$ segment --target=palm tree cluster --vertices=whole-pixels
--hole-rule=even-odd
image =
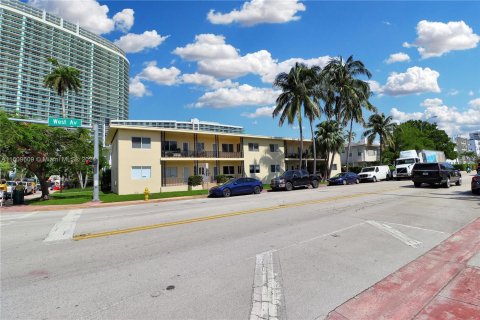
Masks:
[[[363,110],[376,112],[376,108],[368,101],[372,95],[368,82],[357,77],[371,78],[371,74],[362,62],[350,56],[345,62],[341,56],[331,59],[323,69],[317,66],[309,67],[301,63],[296,63],[288,73],[279,73],[275,79],[274,86],[282,90],[276,101],[276,107],[273,112],[273,117],[280,115],[279,126],[283,125],[286,119],[290,125],[297,121],[300,129],[300,167],[302,167],[303,139],[303,131],[302,124],[304,119],[309,120],[313,143],[313,152],[314,158],[313,173],[316,173],[317,146],[321,153],[326,156],[326,168],[324,178],[329,176],[333,162],[334,155],[342,150],[344,146],[344,128],[349,125],[348,142],[348,148],[349,152],[353,134],[353,122],[365,125]],[[323,113],[327,119],[316,126],[317,130],[313,129],[315,120],[320,118]],[[347,155],[347,171],[348,169],[348,153]]]

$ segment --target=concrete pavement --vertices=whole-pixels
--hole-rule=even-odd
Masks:
[[[480,219],[476,219],[459,231],[431,250],[338,307],[327,316],[327,320],[360,320],[383,319],[445,320],[450,319],[476,320],[480,318]]]

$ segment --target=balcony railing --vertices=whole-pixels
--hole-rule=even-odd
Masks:
[[[242,156],[241,152],[234,152],[212,151],[205,151],[207,150],[199,151],[174,151],[162,150],[162,157],[171,158],[176,158],[174,157],[181,158],[241,158]]]
[[[188,185],[188,178],[184,178],[168,177],[167,178],[163,178],[163,185],[166,186],[181,186]],[[215,177],[211,176],[206,176],[204,180],[204,182],[212,183],[216,183]],[[240,174],[226,174],[223,176],[227,176],[227,178],[239,178],[243,176]]]
[[[298,153],[287,153],[286,156],[287,159],[298,159],[300,158],[300,154]],[[308,159],[313,158],[313,156],[309,154],[304,153],[302,157],[304,159]]]

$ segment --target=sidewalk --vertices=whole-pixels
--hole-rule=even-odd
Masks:
[[[327,320],[355,320],[362,319],[367,320],[384,319],[407,320],[413,319],[417,320],[480,319],[480,218],[478,218],[425,254],[390,275],[358,295],[338,307],[327,316]]]

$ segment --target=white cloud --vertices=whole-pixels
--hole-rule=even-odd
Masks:
[[[142,83],[140,78],[138,76],[130,80],[129,89],[129,93],[134,96],[137,97],[142,97],[146,95],[150,95],[151,93],[147,90],[146,86]]]
[[[179,80],[178,76],[180,75],[181,71],[175,67],[165,68],[161,68],[157,67],[155,61],[150,61],[152,62],[148,62],[146,68],[140,73],[136,76],[143,80],[153,81],[158,84],[166,85],[170,86],[171,85],[177,84]]]
[[[376,81],[372,80],[366,80],[366,81],[369,85],[370,86],[370,90],[374,93],[382,95],[383,94],[383,90],[381,85]]]
[[[392,54],[391,54],[387,60],[385,62],[388,64],[390,64],[398,62],[406,62],[410,61],[410,58],[408,54],[400,52]]]
[[[446,131],[447,134],[451,136],[464,134],[477,129],[480,122],[480,99],[477,99],[470,101],[469,106],[471,106],[464,111],[460,111],[455,107],[450,107],[444,104],[441,99],[436,98],[434,99],[425,99],[420,105],[426,109],[422,112],[407,113],[400,111],[396,108],[391,108],[391,114],[394,119],[401,122],[412,119],[420,119],[425,121],[427,120],[432,123],[436,123],[439,128]]]
[[[164,42],[169,36],[162,36],[158,34],[156,30],[146,31],[142,34],[136,34],[130,33],[123,36],[119,39],[115,41],[115,44],[124,50],[128,53],[136,53],[144,50],[148,48],[154,48],[158,46]]]
[[[310,66],[313,65],[325,66],[332,57],[324,56],[310,59],[296,58],[292,58],[279,63],[277,60],[272,58],[271,54],[267,50],[263,50],[243,55],[239,55],[239,50],[229,44],[226,44],[224,35],[202,34],[195,37],[195,42],[182,47],[178,47],[172,52],[186,60],[193,61],[197,61],[199,72],[219,78],[237,78],[249,74],[255,74],[260,76],[263,82],[268,83],[272,83],[279,72],[288,72],[291,67],[297,62],[301,62]]]
[[[269,88],[260,88],[254,87],[244,84],[235,88],[221,88],[212,92],[208,92],[201,96],[195,104],[194,106],[198,108],[208,107],[219,108],[224,108],[242,106],[265,105],[274,103],[280,92]]]
[[[77,23],[84,28],[96,34],[103,34],[108,33],[114,30],[116,23],[118,28],[126,28],[130,22],[133,26],[133,11],[126,11],[124,10],[116,14],[117,18],[112,19],[108,17],[109,10],[108,6],[99,4],[97,0],[68,1],[60,0],[29,0],[28,4],[38,8],[43,9],[48,12],[61,17],[67,21],[74,23]]]
[[[422,20],[417,25],[417,38],[413,44],[404,43],[404,46],[409,47],[417,47],[422,58],[438,57],[453,50],[465,50],[475,48],[480,40],[480,36],[476,35],[470,27],[463,21],[454,21],[446,23],[438,22],[433,22]]]
[[[420,112],[410,113],[406,113],[401,111],[394,107],[394,108],[391,109],[391,115],[394,121],[399,122],[404,122],[410,120],[418,120],[422,118],[423,114]]]
[[[240,114],[244,117],[250,118],[267,117],[272,117],[272,114],[275,108],[275,106],[271,106],[273,107],[261,107],[256,109],[255,112],[251,113],[247,113],[247,112]]]
[[[429,68],[423,68],[415,66],[407,69],[406,73],[398,73],[394,72],[389,75],[386,85],[382,87],[381,91],[386,94],[394,96],[412,94],[417,94],[425,92],[441,92],[437,82],[437,81],[440,74],[436,71]]]
[[[473,96],[474,94],[474,93],[471,89],[468,94],[469,96]]]
[[[476,98],[476,99],[469,101],[469,106],[473,107],[474,108],[480,109],[480,98]],[[479,125],[480,127],[480,122]]]
[[[113,20],[115,24],[116,29],[120,30],[123,32],[127,32],[130,30],[134,23],[134,10],[130,9],[126,8],[128,9],[123,9],[122,11],[117,13],[113,16]]]
[[[225,37],[221,35],[207,34],[201,34],[195,36],[195,42],[184,47],[178,47],[172,52],[186,60],[195,61],[209,59],[221,59],[234,58],[238,57],[238,53],[236,49],[232,46],[225,43]]]
[[[236,82],[233,82],[229,79],[222,81],[217,80],[215,77],[208,75],[197,73],[191,74],[183,74],[181,77],[182,82],[188,84],[193,84],[211,88],[216,89],[226,87],[236,87],[240,85]]]
[[[212,24],[226,24],[239,23],[246,26],[251,26],[262,23],[285,23],[291,21],[296,21],[300,19],[300,16],[295,15],[299,12],[307,10],[305,6],[297,0],[284,0],[280,1],[276,0],[252,0],[244,3],[240,10],[234,10],[228,13],[222,14],[212,10],[208,13],[207,18]]]
[[[460,93],[459,90],[455,89],[451,89],[448,93],[449,96],[455,96],[459,94]]]

